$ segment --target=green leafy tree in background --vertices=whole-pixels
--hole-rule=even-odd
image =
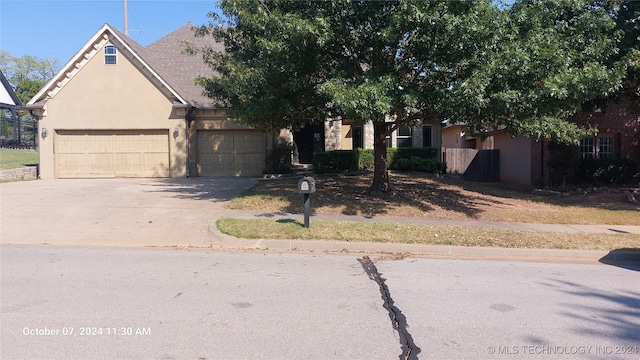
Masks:
[[[635,111],[640,113],[640,1],[636,0],[626,0],[623,1],[615,19],[616,20],[617,28],[622,33],[622,40],[620,46],[620,51],[613,60],[620,67],[626,68],[626,76],[622,84],[622,89],[615,94],[615,98],[624,98],[628,99],[631,106]]]
[[[26,104],[56,73],[60,67],[58,59],[42,59],[28,55],[20,57],[16,57],[5,51],[0,49],[0,68],[9,82],[14,88],[15,92],[22,104]]]
[[[201,35],[211,35],[226,46],[224,53],[201,48],[205,60],[219,75],[199,80],[207,94],[227,109],[231,117],[261,130],[296,129],[337,117],[373,123],[375,163],[372,191],[388,191],[388,179],[385,138],[400,126],[411,125],[424,119],[464,122],[479,135],[502,128],[514,134],[567,142],[576,141],[585,131],[565,121],[587,101],[612,94],[620,87],[626,68],[609,60],[619,51],[615,17],[619,8],[618,2],[575,0],[541,1],[531,0],[500,6],[489,0],[413,1],[315,1],[281,0],[243,1],[223,0],[219,2],[225,20],[212,14],[213,22],[196,30]]]
[[[0,137],[4,139],[12,138],[13,136],[13,129],[9,127],[9,121],[11,121],[11,117],[10,113],[8,114],[4,109],[0,111]]]
[[[620,32],[615,25],[620,7],[619,1],[558,0],[525,0],[514,2],[513,6],[503,12],[499,29],[501,40],[496,48],[476,66],[470,69],[472,75],[454,85],[449,99],[453,102],[448,107],[454,110],[450,115],[453,119],[467,123],[472,133],[483,134],[495,129],[505,129],[514,135],[525,135],[533,139],[576,144],[587,131],[566,120],[581,110],[584,104],[595,99],[612,95],[619,89],[626,70],[626,64],[614,61],[619,51]]]
[[[55,74],[59,68],[59,64],[57,59],[42,59],[27,55],[20,57],[15,57],[5,50],[0,50],[0,68],[11,85],[13,86],[15,94],[23,105],[27,103]],[[21,110],[17,112],[20,119],[16,126],[21,127],[17,133],[13,126],[9,127],[9,117],[4,118],[0,127],[0,133],[7,138],[11,138],[18,134],[22,135],[20,141],[35,141],[34,136],[37,127],[35,119],[26,111]]]

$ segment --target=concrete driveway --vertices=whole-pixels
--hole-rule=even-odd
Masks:
[[[257,178],[222,178],[156,179],[78,179],[40,180],[0,184],[0,244],[37,244],[123,246],[155,246],[159,247],[201,245],[209,243],[208,232],[209,224],[221,213],[226,202],[255,183]]]

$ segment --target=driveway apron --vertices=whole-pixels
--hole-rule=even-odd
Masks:
[[[41,180],[0,184],[0,243],[5,244],[32,244],[126,246],[152,246],[163,247],[201,245],[209,243],[208,232],[209,224],[221,214],[225,203],[244,190],[255,184],[257,178],[231,177],[217,178],[157,179],[77,179]]]

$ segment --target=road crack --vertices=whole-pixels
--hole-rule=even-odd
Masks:
[[[420,347],[416,346],[411,335],[407,329],[408,325],[405,317],[400,310],[395,305],[388,288],[385,283],[386,279],[382,278],[376,267],[368,256],[365,256],[358,260],[369,277],[372,280],[378,284],[383,302],[383,306],[388,312],[393,328],[399,333],[399,340],[402,347],[402,353],[399,357],[400,360],[415,360],[419,358],[417,356],[421,351]]]

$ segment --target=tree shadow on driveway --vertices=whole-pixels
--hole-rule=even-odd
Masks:
[[[217,177],[213,178],[200,177],[196,178],[174,179],[169,178],[163,179],[154,179],[148,183],[143,191],[150,192],[159,192],[166,193],[168,196],[180,199],[205,201],[222,202],[229,201],[258,182],[258,178],[242,177]]]

